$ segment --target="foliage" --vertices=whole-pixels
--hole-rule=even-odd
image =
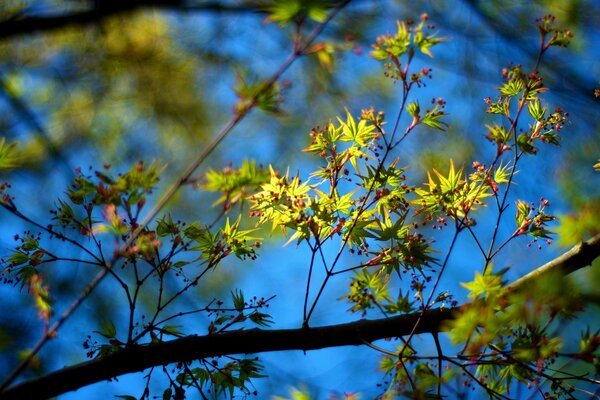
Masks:
[[[313,128],[305,152],[319,163],[310,173],[279,172],[274,165],[264,168],[254,161],[244,160],[239,168],[207,169],[201,179],[189,179],[193,170],[181,176],[154,209],[146,210],[168,166],[140,161],[124,173],[115,173],[109,164],[98,170],[78,170],[63,198],[57,200],[50,223],[39,222],[22,210],[22,202],[8,183],[0,185],[0,205],[9,214],[30,224],[33,228],[15,236],[16,245],[2,261],[3,283],[26,289],[45,327],[40,347],[53,337],[70,311],[54,325],[55,303],[50,275],[64,263],[87,265],[99,271],[74,305],[80,305],[106,275],[113,283],[115,303],[126,316],[125,321],[95,321],[97,328],[87,336],[82,346],[88,359],[101,359],[128,349],[197,334],[219,336],[242,330],[270,327],[275,321],[267,311],[272,299],[246,295],[243,290],[231,286],[227,300],[215,297],[205,305],[194,298],[195,291],[235,256],[240,264],[257,259],[265,227],[310,252],[302,317],[302,328],[310,328],[317,307],[328,307],[323,296],[335,280],[344,279],[349,289],[340,298],[353,314],[385,316],[414,313],[420,316],[410,334],[380,346],[365,342],[381,355],[379,367],[385,378],[378,398],[444,398],[458,382],[494,398],[510,398],[520,385],[537,391],[547,398],[574,398],[597,381],[600,352],[600,334],[588,326],[583,330],[578,349],[568,349],[560,328],[584,311],[585,294],[560,274],[537,279],[525,290],[510,292],[505,283],[510,268],[494,271],[493,264],[503,264],[500,253],[522,237],[552,243],[550,202],[542,197],[537,206],[528,199],[515,200],[514,232],[504,238],[499,228],[512,204],[509,195],[519,177],[517,168],[541,152],[545,144],[557,146],[569,115],[561,107],[549,107],[540,65],[550,47],[567,47],[573,35],[569,30],[557,29],[552,15],[537,20],[540,41],[538,62],[529,69],[515,64],[504,68],[497,96],[484,99],[491,120],[484,135],[494,148],[485,161],[473,160],[470,173],[450,159],[447,169],[430,169],[424,183],[412,183],[400,151],[409,137],[447,130],[446,100],[434,97],[428,109],[422,109],[417,93],[432,77],[430,67],[415,67],[417,50],[431,58],[446,39],[438,36],[426,13],[418,20],[397,21],[395,33],[377,37],[371,53],[400,93],[398,114],[390,125],[384,112],[368,107],[356,115],[346,108],[344,114]],[[234,397],[256,395],[253,382],[265,376],[260,357],[230,355],[150,369],[140,396],[123,395],[119,398],[150,398],[151,377],[159,382],[163,399]],[[332,54],[348,47],[344,44],[311,44],[312,40],[342,6],[323,1],[276,1],[262,9],[271,21],[294,32],[290,63],[300,56],[316,54],[324,69],[333,70]],[[240,73],[234,91],[238,98],[229,127],[233,127],[255,108],[272,114],[281,115],[281,71],[268,79],[254,79]],[[210,225],[199,220],[180,220],[161,208],[183,185],[190,183],[200,191],[219,193],[213,206],[221,206],[216,219]],[[470,300],[459,308],[455,293],[442,286],[460,239],[474,245],[482,262],[472,281],[462,283]],[[435,355],[420,347],[415,334],[422,317],[436,308],[457,310],[454,319],[443,328],[447,333],[433,332]],[[0,142],[0,169],[15,167],[14,143]],[[308,390],[291,389],[291,399],[309,399]],[[479,224],[483,212],[494,213],[496,224]],[[583,375],[561,365],[564,360],[586,370]],[[303,31],[307,18],[316,28],[314,35]],[[25,356],[24,367],[33,361],[38,349]],[[442,333],[453,343],[446,348],[439,343]],[[229,131],[224,129],[213,149]],[[77,257],[66,246],[78,251]]]

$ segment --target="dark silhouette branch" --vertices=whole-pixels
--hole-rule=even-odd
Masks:
[[[411,314],[386,319],[372,320],[365,320],[349,323],[315,328],[276,330],[267,330],[253,329],[206,336],[189,336],[181,339],[155,344],[132,347],[102,358],[66,368],[16,386],[6,391],[0,398],[5,399],[47,398],[91,384],[129,373],[142,371],[153,366],[233,354],[242,354],[289,350],[310,350],[349,345],[360,345],[383,338],[407,335],[421,314]],[[418,333],[434,332],[439,330],[440,323],[450,318],[453,310],[436,310],[428,311],[427,318],[420,323]]]
[[[435,309],[417,313],[375,320],[364,320],[343,324],[322,327],[279,330],[268,330],[252,329],[205,336],[190,336],[172,341],[131,347],[102,358],[72,366],[16,385],[0,395],[1,400],[33,398],[48,398],[92,384],[129,373],[142,371],[150,367],[185,361],[235,354],[247,354],[289,350],[308,350],[351,345],[361,345],[381,339],[408,335],[413,331],[416,321],[420,319],[415,334],[440,332],[444,322],[452,318],[461,307],[451,309]],[[552,271],[567,274],[587,266],[600,256],[600,234],[574,247],[567,252],[506,287],[506,293],[517,291],[542,275]]]
[[[98,2],[97,6],[88,10],[69,13],[61,15],[17,17],[0,22],[0,39],[44,31],[50,31],[73,25],[86,25],[98,22],[113,15],[150,7],[183,11],[233,12],[260,12],[257,8],[250,5],[231,5],[218,2],[204,2],[197,4],[184,0],[133,0],[109,1],[103,0]]]

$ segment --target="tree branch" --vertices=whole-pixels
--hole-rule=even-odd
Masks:
[[[530,283],[544,275],[551,273],[559,273],[563,275],[568,275],[591,264],[596,258],[600,257],[600,235],[597,235],[587,241],[579,243],[569,250],[558,257],[539,267],[508,285],[504,289],[506,293],[512,292],[524,287]]]
[[[133,0],[111,1],[101,0],[96,7],[88,10],[55,16],[34,16],[19,18],[17,17],[0,22],[0,39],[43,31],[50,31],[73,25],[85,25],[97,22],[116,14],[135,10],[140,8],[149,7],[187,11],[238,12],[258,12],[259,10],[248,5],[230,5],[217,2],[204,2],[196,5],[184,0]]]
[[[142,371],[153,366],[233,354],[245,354],[289,350],[308,350],[351,345],[360,345],[377,340],[392,337],[400,337],[410,334],[419,318],[416,334],[441,332],[443,322],[449,320],[461,307],[450,309],[434,309],[421,313],[417,313],[375,320],[364,320],[343,324],[314,328],[275,330],[264,330],[256,329],[203,336],[190,336],[172,341],[131,347],[102,358],[68,367],[14,386],[0,395],[0,399],[48,398],[92,384],[129,373]],[[600,256],[600,234],[574,247],[562,255],[504,288],[506,293],[517,291],[532,281],[551,271],[568,274],[589,265]]]

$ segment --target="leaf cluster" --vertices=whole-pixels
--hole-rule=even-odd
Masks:
[[[569,386],[551,372],[558,357],[565,357],[561,324],[581,311],[583,301],[575,286],[560,276],[543,276],[528,289],[515,293],[505,291],[504,271],[492,273],[492,261],[511,240],[523,235],[550,240],[548,224],[556,218],[546,212],[549,202],[542,198],[537,208],[522,200],[516,201],[515,232],[502,242],[499,228],[521,157],[536,154],[540,141],[557,145],[568,114],[558,107],[551,114],[540,96],[547,91],[536,67],[528,74],[518,64],[505,69],[496,102],[486,98],[489,113],[503,120],[488,124],[486,136],[497,148],[489,163],[473,162],[470,175],[450,159],[447,171],[429,170],[425,184],[408,186],[407,170],[393,152],[420,124],[443,132],[445,100],[433,99],[432,109],[422,112],[419,101],[408,97],[432,71],[426,67],[414,73],[410,68],[416,49],[432,58],[431,48],[445,40],[436,36],[426,14],[419,21],[397,22],[397,33],[378,37],[371,56],[383,62],[386,76],[402,82],[402,103],[392,131],[388,131],[384,114],[367,108],[357,116],[350,111],[310,131],[310,142],[304,151],[317,158],[319,164],[306,178],[261,167],[246,159],[238,169],[208,170],[196,187],[221,194],[213,205],[222,205],[222,211],[214,224],[174,220],[170,213],[149,224],[139,224],[140,214],[166,166],[140,162],[123,174],[113,174],[110,167],[85,175],[80,171],[52,213],[55,226],[35,223],[22,214],[8,193],[9,184],[0,185],[2,207],[40,229],[46,235],[78,247],[86,258],[76,259],[55,254],[41,244],[42,235],[28,231],[19,237],[11,255],[2,260],[5,283],[19,283],[28,288],[41,318],[48,324],[52,314],[50,289],[40,269],[62,260],[90,264],[111,276],[122,291],[128,322],[122,326],[106,321],[95,332],[102,342],[88,336],[83,346],[88,356],[100,358],[133,346],[187,336],[186,317],[203,314],[208,335],[217,335],[251,326],[268,327],[273,322],[266,310],[271,299],[246,296],[241,290],[231,290],[229,306],[217,299],[199,307],[193,299],[189,310],[166,311],[199,284],[229,256],[254,260],[262,239],[255,234],[263,224],[310,250],[303,319],[305,328],[328,283],[339,275],[347,279],[348,291],[338,299],[348,302],[350,311],[366,315],[369,310],[384,316],[421,312],[411,334],[390,351],[371,345],[383,354],[379,369],[391,380],[382,397],[441,398],[441,386],[460,376],[470,385],[478,385],[491,397],[505,396],[516,382],[537,386],[541,378],[549,380],[554,393],[569,393]],[[471,282],[462,283],[471,300],[446,327],[450,338],[460,349],[454,357],[444,355],[435,332],[436,356],[421,355],[413,340],[422,316],[436,306],[457,305],[449,291],[437,289],[459,236],[467,232],[481,253],[484,264]],[[196,389],[203,398],[255,394],[250,379],[264,377],[259,359],[226,357],[178,363],[173,369],[162,368],[169,382],[162,394],[163,399],[184,399],[188,389]],[[276,79],[258,80],[239,75],[233,124],[255,107],[274,113],[280,113],[281,89]],[[329,1],[308,1],[276,1],[266,7],[269,21],[300,26],[307,18],[324,21]],[[540,56],[550,47],[567,45],[571,34],[554,28],[551,16],[538,20],[541,39]],[[587,330],[581,337],[579,350],[566,356],[598,366],[599,334]],[[491,204],[499,214],[486,252],[473,214]],[[316,54],[323,66],[331,67],[334,48],[325,42],[306,48],[303,55]],[[449,247],[442,259],[436,256],[432,231],[444,229],[450,220]],[[10,166],[13,145],[0,142],[0,168]],[[115,247],[108,255],[99,236],[110,235]],[[249,227],[243,209],[246,200],[257,227]],[[528,130],[518,126],[526,111],[531,121]],[[326,244],[338,245],[331,258],[325,248]],[[313,277],[318,262],[324,267],[320,278]],[[398,131],[405,114],[408,119],[403,135]],[[234,203],[243,212],[234,217]],[[322,279],[313,298],[316,279]]]
[[[536,279],[530,288],[514,293],[505,293],[502,272],[494,274],[490,272],[483,274],[476,273],[475,280],[462,285],[470,290],[469,296],[476,299],[467,306],[462,307],[459,315],[448,324],[451,339],[456,343],[464,346],[459,356],[470,360],[470,364],[478,366],[474,375],[494,396],[509,393],[514,380],[527,384],[534,382],[541,376],[553,382],[553,390],[559,394],[564,388],[558,379],[554,380],[553,366],[564,345],[564,340],[561,336],[561,324],[581,310],[581,298],[576,286],[559,274],[547,275]],[[582,357],[592,336],[588,330],[581,343],[581,352],[576,358]]]
[[[201,190],[220,192],[221,196],[212,205],[222,204],[226,210],[238,202],[243,203],[246,198],[264,183],[269,180],[269,173],[254,161],[248,160],[244,160],[239,168],[228,167],[218,171],[210,169],[206,172],[204,178],[205,182],[198,186]]]
[[[397,30],[395,34],[390,33],[378,37],[375,44],[373,44],[373,50],[371,54],[375,59],[385,62],[386,75],[394,80],[398,79],[405,81],[408,76],[408,67],[417,49],[424,54],[433,57],[430,48],[446,40],[445,38],[436,37],[432,30],[434,29],[433,25],[429,24],[427,14],[422,14],[418,24],[411,20],[405,21],[397,21]],[[428,76],[430,70],[426,69],[423,71],[411,76],[412,81],[418,81],[421,77]],[[409,57],[405,65],[402,64],[401,57],[406,54]]]

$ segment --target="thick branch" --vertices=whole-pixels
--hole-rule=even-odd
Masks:
[[[129,373],[138,372],[154,366],[226,355],[258,353],[287,350],[309,350],[350,345],[360,345],[377,340],[392,337],[400,337],[410,334],[416,326],[416,334],[439,332],[443,322],[449,320],[459,308],[445,310],[435,309],[420,313],[375,320],[364,320],[343,324],[315,328],[276,330],[263,330],[257,329],[204,336],[191,336],[167,342],[132,347],[102,358],[69,367],[17,385],[7,390],[0,396],[3,400],[33,398],[48,398],[98,382]],[[589,265],[600,256],[600,234],[586,242],[579,244],[564,254],[506,287],[506,292],[513,292],[542,275],[551,271],[558,271],[567,274]]]
[[[220,12],[254,12],[258,11],[248,6],[222,4],[218,2],[205,2],[197,5],[191,4],[185,0],[132,0],[110,1],[102,0],[97,7],[88,10],[53,16],[35,16],[11,19],[0,22],[0,39],[37,32],[54,30],[73,25],[85,25],[98,22],[113,15],[145,7],[150,7],[188,11],[194,10]]]
[[[600,235],[597,235],[587,241],[580,243],[558,257],[539,267],[505,287],[505,291],[508,293],[524,287],[530,283],[544,275],[551,273],[558,273],[563,275],[567,275],[587,266],[592,264],[593,261],[600,256]]]
[[[37,398],[55,396],[94,383],[129,373],[142,371],[153,366],[232,354],[256,353],[287,350],[310,350],[347,345],[360,345],[382,338],[407,335],[420,315],[412,314],[387,319],[373,320],[365,320],[344,324],[316,328],[277,330],[263,330],[257,329],[231,332],[207,336],[190,336],[169,342],[133,347],[100,359],[65,368],[37,379],[26,382],[5,392],[1,399],[14,399]],[[438,331],[440,322],[451,318],[451,311],[432,310],[419,325],[418,333]]]

